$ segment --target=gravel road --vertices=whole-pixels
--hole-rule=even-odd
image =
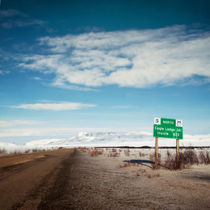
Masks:
[[[203,167],[181,171],[170,171],[162,169],[158,170],[153,170],[145,165],[125,165],[122,158],[108,157],[103,154],[92,158],[89,153],[71,149],[63,149],[49,152],[40,152],[32,154],[19,155],[0,158],[0,210],[15,209],[23,209],[27,210],[40,209],[50,209],[54,210],[71,209],[151,209],[210,209],[210,174],[209,167]]]

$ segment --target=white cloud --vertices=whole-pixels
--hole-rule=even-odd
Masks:
[[[0,127],[9,127],[21,125],[32,125],[41,124],[44,122],[29,120],[13,120],[11,121],[0,121]]]
[[[0,138],[7,137],[21,137],[27,136],[25,137],[36,136],[47,136],[58,135],[62,135],[71,134],[71,129],[67,128],[21,128],[15,129],[17,128],[10,128],[12,129],[7,129],[1,130],[0,134]]]
[[[33,77],[34,80],[41,80],[41,78],[39,77]]]
[[[24,27],[28,26],[37,25],[41,26],[45,24],[46,22],[41,20],[30,18],[28,15],[17,10],[13,10],[12,9],[8,10],[1,10],[0,13],[0,26],[4,27],[2,28],[7,28],[7,29],[15,27]]]
[[[114,129],[110,128],[109,129],[105,128],[78,128],[74,127],[70,128],[66,127],[31,127],[29,128],[12,128],[2,129],[0,133],[0,138],[15,137],[33,137],[38,136],[55,137],[57,138],[63,136],[67,136],[69,137],[79,132],[84,131],[99,131],[97,132],[106,131],[111,131]],[[117,130],[116,127],[115,130]]]
[[[44,21],[40,20],[9,20],[0,24],[3,28],[7,28],[10,29],[8,28],[19,27],[25,27],[35,25],[43,26],[45,23]]]
[[[130,105],[118,105],[116,106],[112,106],[113,109],[129,109],[134,107]]]
[[[53,86],[65,89],[73,90],[88,91],[97,91],[97,90],[92,88],[86,87],[81,87],[77,85],[66,84],[65,82],[66,81],[61,78],[57,79],[54,79],[56,80],[52,83],[52,87]]]
[[[10,17],[19,16],[26,17],[27,15],[19,11],[12,9],[8,9],[10,10],[1,10],[0,13],[0,17]]]
[[[49,104],[45,103],[29,104],[24,104],[15,106],[11,106],[11,108],[25,109],[38,110],[52,110],[56,111],[65,110],[75,110],[85,108],[89,108],[97,106],[94,104],[86,104],[80,103],[66,102],[64,103],[53,103]]]
[[[0,70],[0,75],[3,75],[11,73],[9,72],[11,71],[4,71],[6,70],[2,71],[4,70]]]
[[[148,30],[118,31],[116,32],[94,32],[77,35],[68,35],[60,37],[44,37],[39,39],[40,45],[46,46],[49,50],[49,55],[36,55],[29,57],[25,57],[20,66],[26,68],[39,71],[46,74],[52,73],[56,75],[52,85],[60,87],[70,86],[69,88],[77,86],[96,87],[106,85],[117,85],[123,87],[132,87],[141,88],[159,84],[164,85],[173,85],[178,83],[182,84],[186,81],[198,76],[206,78],[210,78],[210,34],[197,31],[189,32],[185,26],[176,26],[167,28]]]

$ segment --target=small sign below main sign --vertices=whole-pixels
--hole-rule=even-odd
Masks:
[[[170,138],[179,139],[183,139],[183,122],[184,121],[175,119],[161,118],[155,117],[154,119],[153,136],[156,137]]]

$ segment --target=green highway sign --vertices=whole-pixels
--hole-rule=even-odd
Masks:
[[[170,138],[179,139],[183,139],[183,122],[184,121],[175,119],[161,118],[155,117],[154,119],[153,136],[156,137]]]

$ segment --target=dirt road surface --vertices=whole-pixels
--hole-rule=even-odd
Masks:
[[[84,152],[77,150],[63,149],[50,152],[45,152],[0,158],[0,210],[15,209],[54,209],[58,210],[67,209],[210,209],[210,166],[205,166],[199,167],[182,171],[154,170],[145,165],[125,165],[122,159],[102,155],[94,157],[91,157],[88,152]]]

